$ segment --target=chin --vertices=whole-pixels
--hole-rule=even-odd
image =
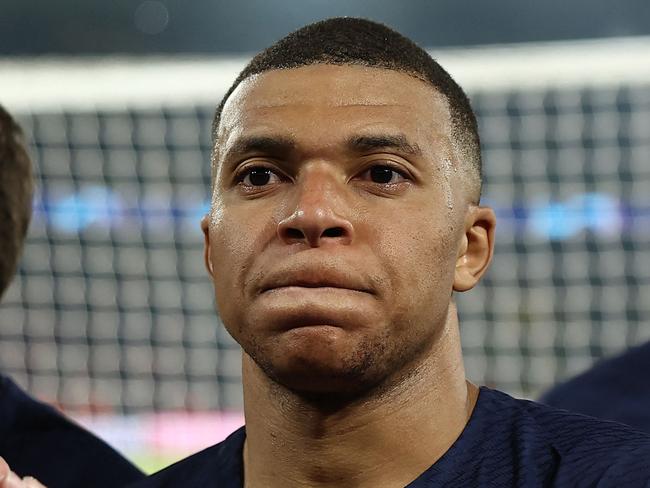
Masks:
[[[376,366],[383,363],[383,347],[356,347],[352,349],[331,347],[336,344],[321,344],[319,348],[300,348],[295,344],[272,355],[272,359],[267,361],[261,360],[259,356],[253,358],[266,375],[276,383],[291,391],[304,397],[323,400],[328,399],[357,397],[374,388],[385,376]]]

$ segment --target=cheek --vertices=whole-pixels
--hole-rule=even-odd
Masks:
[[[409,226],[404,225],[397,229],[386,229],[381,236],[380,252],[385,256],[384,262],[392,287],[396,306],[421,309],[429,308],[424,304],[429,304],[434,307],[440,303],[447,305],[452,290],[455,264],[455,233],[450,233],[448,227],[444,230],[431,223],[423,225],[421,220]],[[431,313],[430,307],[425,313]]]
[[[214,282],[217,295],[224,295],[229,298],[243,294],[247,275],[253,264],[256,257],[260,255],[269,239],[269,233],[275,232],[275,226],[271,220],[257,212],[239,212],[235,210],[214,212],[210,227],[210,236],[211,254],[214,272]]]
[[[217,311],[226,328],[233,337],[237,338],[237,331],[232,329],[233,325],[241,322],[241,313],[246,307],[243,287],[250,257],[255,254],[253,247],[252,240],[246,237],[250,235],[246,228],[233,215],[221,214],[218,219],[212,219],[210,227],[210,238],[211,256],[213,267],[213,281]]]

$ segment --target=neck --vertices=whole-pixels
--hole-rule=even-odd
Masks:
[[[405,486],[439,459],[460,435],[470,416],[478,394],[476,387],[466,382],[461,353],[456,312],[453,304],[439,339],[420,361],[390,387],[350,401],[326,406],[288,390],[270,380],[248,356],[244,354],[243,375],[247,439],[244,451],[245,478],[247,487],[326,487]]]

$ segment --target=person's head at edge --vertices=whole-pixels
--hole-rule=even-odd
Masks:
[[[0,259],[0,299],[6,290],[14,275],[22,250],[32,211],[32,200],[33,186],[31,162],[26,147],[22,131],[19,126],[6,110],[0,105]]]
[[[361,404],[366,415],[374,406],[400,404],[400,427],[438,433],[423,458],[412,456],[399,467],[407,470],[393,480],[400,483],[447,449],[465,425],[478,393],[465,379],[453,292],[471,289],[483,275],[492,256],[495,219],[493,211],[480,205],[481,159],[475,118],[464,92],[426,52],[390,28],[366,20],[345,18],[322,21],[295,31],[255,57],[241,73],[218,107],[213,126],[212,206],[203,222],[206,266],[213,279],[218,310],[227,329],[243,348],[243,371],[248,453],[274,449],[254,434],[285,418],[315,423],[336,411],[339,424]],[[322,422],[314,431],[324,433]],[[339,457],[344,450],[339,438]]]

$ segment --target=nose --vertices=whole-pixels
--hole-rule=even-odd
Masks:
[[[290,207],[293,211],[290,215],[279,222],[277,231],[280,239],[287,244],[303,243],[310,247],[319,247],[329,244],[336,244],[349,245],[353,241],[354,229],[349,218],[343,215],[349,215],[349,210],[344,203],[337,187],[338,185],[332,178],[319,172],[305,177],[303,181],[296,182],[297,201],[294,207]]]

